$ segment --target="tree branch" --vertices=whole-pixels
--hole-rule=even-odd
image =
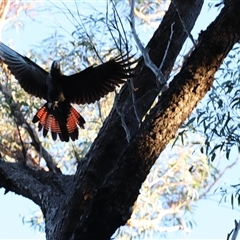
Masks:
[[[111,112],[90,149],[84,160],[80,162],[76,173],[74,186],[65,204],[71,207],[57,216],[64,221],[51,227],[49,223],[46,232],[48,238],[51,239],[52,233],[61,233],[61,238],[68,239],[109,239],[117,227],[125,223],[131,214],[133,203],[138,195],[139,187],[146,177],[147,171],[142,168],[142,159],[138,159],[139,155],[136,151],[135,139],[138,135],[139,127],[132,104],[132,97],[127,83],[120,92],[118,99],[118,110],[124,113],[124,118],[126,125],[130,132],[131,136],[129,144],[126,138],[125,132],[121,124],[121,118],[115,108]],[[172,35],[172,41],[169,47],[166,58],[162,67],[162,72],[167,80],[175,61],[187,36],[174,6],[171,4],[160,26],[147,46],[150,49],[149,54],[154,64],[158,65],[162,62],[169,40],[171,33],[171,28],[173,21],[175,29]],[[142,119],[151,106],[153,101],[160,91],[156,83],[156,76],[141,61],[136,71],[139,75],[134,81],[134,87],[137,89],[135,93],[138,115]],[[191,0],[179,7],[185,22],[189,30],[193,27],[201,8],[203,1]],[[128,192],[130,196],[126,196],[125,184],[129,183]],[[130,152],[136,156],[127,161]],[[94,225],[94,232],[89,228]],[[135,148],[130,149],[133,143]],[[73,226],[72,221],[78,224]]]
[[[0,161],[0,188],[3,187],[7,190],[5,192],[11,191],[28,198],[32,200],[41,207],[43,202],[50,201],[50,197],[58,192],[64,192],[64,184],[65,186],[69,180],[70,182],[70,177],[67,177],[60,174],[55,174],[50,172],[40,171],[35,171],[21,164],[17,163],[13,163],[5,162],[2,158]]]
[[[164,60],[165,62],[165,57],[163,57],[162,64],[161,62],[159,69],[151,60],[149,54],[149,50],[148,48],[144,48],[136,32],[135,26],[135,22],[134,11],[135,0],[132,0],[131,2],[130,21],[129,21],[133,36],[137,45],[143,56],[144,62],[146,66],[150,68],[152,72],[153,72],[160,83],[162,85],[166,84],[166,80],[161,70]],[[172,33],[172,30],[169,38],[169,41],[171,41]],[[169,42],[168,45],[168,46],[165,52],[165,54],[166,54],[167,51],[169,46]],[[171,31],[172,29],[172,27],[174,23],[171,26]]]
[[[45,159],[47,166],[51,172],[61,172],[61,170],[60,169],[56,167],[56,163],[52,157],[48,152],[42,145],[35,130],[30,126],[24,117],[20,109],[20,108],[19,104],[14,101],[12,96],[10,92],[1,84],[0,85],[0,90],[3,94],[9,104],[10,107],[12,111],[12,113],[17,125],[20,126],[24,127],[27,131],[32,140],[32,144],[41,157]],[[12,109],[13,104],[14,105],[14,109]]]
[[[182,23],[182,27],[183,26],[185,30],[188,35],[189,38],[192,42],[194,46],[195,47],[196,47],[196,43],[192,35],[188,29],[187,28],[181,16],[181,14],[178,9],[177,2],[176,4],[174,0],[172,0],[173,5],[175,6],[176,10],[178,13],[180,19]]]
[[[238,233],[240,229],[240,220],[238,223],[237,220],[234,221],[235,225],[235,228],[233,229],[232,230],[227,236],[227,240],[230,240],[230,236],[232,235],[231,240],[236,240],[238,235]]]

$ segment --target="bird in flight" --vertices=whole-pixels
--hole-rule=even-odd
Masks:
[[[49,73],[34,62],[25,56],[21,55],[0,41],[0,60],[8,66],[8,68],[18,81],[21,86],[27,93],[46,100],[47,101],[40,109],[33,118],[34,123],[38,122],[38,128],[40,132],[43,128],[43,135],[45,138],[49,130],[54,141],[59,136],[60,140],[63,141],[68,142],[70,138],[74,141],[78,138],[78,126],[83,129],[84,127],[85,120],[75,108],[70,103],[83,104],[91,104],[110,92],[114,91],[116,87],[125,82],[124,80],[133,76],[133,69],[129,68],[137,61],[130,62],[131,57],[128,57],[127,54],[118,56],[104,63],[97,66],[91,66],[82,71],[69,76],[64,75],[61,71],[59,62],[54,60]]]

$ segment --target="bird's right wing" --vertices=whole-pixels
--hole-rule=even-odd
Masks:
[[[65,76],[62,83],[63,87],[63,92],[66,99],[71,102],[79,104],[92,103],[98,100],[102,97],[115,90],[116,87],[124,83],[126,79],[134,77],[133,69],[129,68],[139,60],[131,61],[132,57],[128,57],[126,53],[125,55],[120,55],[106,62],[95,67],[91,66],[80,72],[69,76]]]
[[[16,52],[0,41],[0,60],[8,66],[8,68],[18,81],[22,88],[28,93],[36,96],[37,97],[47,99],[47,80],[48,72],[47,72],[35,63],[28,58],[23,56]]]

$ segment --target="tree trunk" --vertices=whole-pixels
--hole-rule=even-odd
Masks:
[[[137,70],[137,76],[133,81],[135,90],[131,89],[130,84],[125,84],[115,102],[114,106],[84,160],[80,162],[75,176],[65,176],[58,173],[50,173],[39,171],[33,171],[19,164],[0,161],[0,186],[29,198],[41,207],[45,217],[47,239],[61,240],[70,239],[92,240],[97,239],[109,239],[118,227],[125,224],[131,215],[133,205],[139,193],[140,188],[150,169],[169,141],[174,137],[177,130],[189,115],[197,104],[205,95],[212,85],[215,73],[230,50],[240,37],[240,1],[235,1],[231,5],[225,6],[215,21],[199,37],[198,43],[191,55],[185,62],[183,67],[170,84],[168,89],[161,95],[157,104],[153,107],[147,117],[146,114],[159,92],[159,88],[156,78],[150,70],[140,61]],[[167,47],[171,33],[171,25],[173,28],[172,39],[161,71],[167,80],[176,59],[187,36],[186,29],[190,32],[202,8],[203,0],[190,0],[186,1],[176,0],[170,6],[161,24],[154,34],[148,45],[150,52],[150,57],[158,67],[161,63]],[[145,121],[139,122],[137,118],[142,120],[145,115]]]

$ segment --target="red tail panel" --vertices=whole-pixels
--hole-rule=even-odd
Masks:
[[[43,127],[43,135],[45,138],[49,130],[50,131],[52,135],[53,140],[56,140],[57,136],[58,135],[61,141],[69,141],[69,136],[74,142],[78,137],[78,124],[81,128],[85,128],[84,127],[85,120],[82,117],[70,104],[65,101],[60,103],[59,102],[58,106],[53,107],[48,105],[50,103],[46,103],[36,114],[33,119],[33,123],[39,122],[39,123],[38,127],[40,132]]]
[[[68,117],[67,122],[67,128],[69,133],[73,132],[77,127],[78,124],[81,128],[84,128],[84,125],[85,121],[81,116],[75,109],[76,108],[71,107]]]
[[[56,118],[53,117],[51,123],[51,129],[52,131],[57,133],[60,134],[61,132],[61,131],[58,121],[57,122]]]
[[[45,108],[45,104],[37,113],[35,116],[37,117],[40,124],[43,125],[44,125],[45,121],[48,116],[48,112],[46,106]]]

